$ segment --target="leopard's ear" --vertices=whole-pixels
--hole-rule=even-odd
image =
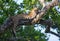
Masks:
[[[36,7],[31,10],[32,11],[34,11],[38,9],[38,7],[37,9]]]
[[[34,11],[36,14],[38,12],[38,8],[36,7],[31,10]]]

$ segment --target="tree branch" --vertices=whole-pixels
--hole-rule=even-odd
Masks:
[[[45,7],[43,7],[40,11],[40,12],[32,22],[32,23],[36,23],[41,19],[48,9],[49,9],[57,5],[58,5],[59,1],[58,3],[58,0],[52,0],[52,1],[45,5]],[[44,1],[42,0],[39,2]],[[43,6],[43,3],[42,4]]]
[[[60,37],[60,35],[55,33],[51,31],[48,33],[50,33],[59,37]]]

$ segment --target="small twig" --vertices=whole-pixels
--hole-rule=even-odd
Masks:
[[[51,31],[48,33],[50,33],[59,37],[60,37],[60,35],[55,33]]]

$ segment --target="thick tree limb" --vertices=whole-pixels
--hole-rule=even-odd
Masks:
[[[57,5],[58,5],[59,1],[58,3],[58,0],[53,0],[50,2],[47,3],[49,4],[45,4],[45,8],[44,6],[40,11],[40,12],[32,22],[32,23],[36,23],[41,19],[48,9],[49,9]],[[41,3],[43,5],[44,2],[42,2],[41,1],[44,1],[42,0],[40,1]]]

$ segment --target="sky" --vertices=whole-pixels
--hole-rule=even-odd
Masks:
[[[58,12],[60,12],[60,10],[59,6],[57,6],[55,7]]]
[[[23,0],[13,0],[18,3],[16,4],[19,4],[23,2]]]
[[[50,36],[48,41],[59,41],[59,38],[56,36],[52,34],[48,33],[47,36],[50,35]],[[45,30],[44,28],[43,30],[40,25],[37,29],[37,27],[35,28],[36,30],[41,29],[42,29],[42,32],[43,34]],[[18,3],[16,4],[19,4],[23,2],[23,0],[13,0]],[[58,12],[60,12],[60,8],[59,10],[58,6],[55,7]],[[50,30],[53,31],[57,33],[57,31],[52,29]]]

